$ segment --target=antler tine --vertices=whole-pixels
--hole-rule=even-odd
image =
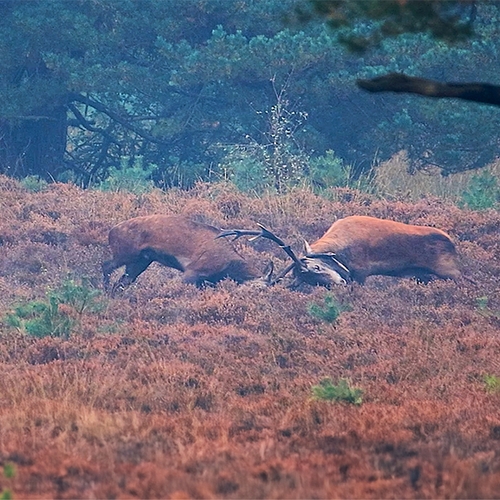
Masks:
[[[287,254],[293,261],[295,266],[303,267],[303,264],[293,251],[291,247],[269,230],[261,223],[257,223],[261,231],[254,230],[236,229],[223,231],[215,238],[220,238],[234,236],[233,241],[243,236],[253,236],[252,241],[260,237],[268,239],[278,244]]]
[[[294,264],[302,268],[303,264],[293,251],[290,245],[286,245],[286,243],[282,240],[260,223],[256,224],[261,228],[261,232],[260,237],[267,238],[276,243],[286,252],[289,257],[293,260]],[[293,267],[291,265],[290,269]]]
[[[234,241],[245,235],[255,236],[257,238],[261,235],[262,231],[250,230],[234,229],[232,230],[226,230],[221,232],[215,239],[233,236],[235,237],[231,240]]]
[[[297,264],[294,262],[292,262],[278,274],[277,273],[276,277],[272,280],[271,285],[274,285],[283,279]]]
[[[339,266],[339,268],[348,274],[351,275],[351,271],[339,260],[334,256],[331,256],[332,260]]]

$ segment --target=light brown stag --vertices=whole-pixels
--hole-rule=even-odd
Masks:
[[[455,279],[459,277],[460,273],[455,245],[446,233],[434,227],[411,225],[384,219],[365,216],[350,216],[336,221],[323,236],[310,245],[305,241],[305,252],[303,256],[297,257],[287,245],[260,224],[260,230],[226,230],[219,237],[232,236],[238,238],[244,235],[260,236],[271,239],[281,245],[293,259],[293,263],[278,275],[274,282],[278,281],[293,269],[295,280],[292,286],[296,286],[303,282],[322,285],[328,287],[334,284],[345,284],[350,281],[364,283],[368,276],[379,275],[402,277],[414,277],[421,281],[426,282],[434,278]]]

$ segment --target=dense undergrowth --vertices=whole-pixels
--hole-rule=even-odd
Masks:
[[[154,191],[137,195],[79,189],[67,184],[52,184],[36,193],[5,177],[0,177],[0,467],[0,494],[26,498],[491,498],[500,492],[500,426],[498,378],[500,374],[500,212],[492,210],[476,213],[433,198],[412,202],[386,201],[346,188],[330,190],[323,197],[301,188],[280,196],[250,197],[226,185],[200,185],[191,191]],[[280,285],[264,289],[227,281],[202,291],[183,283],[178,272],[153,264],[122,296],[110,300],[102,293],[100,264],[109,257],[106,232],[118,221],[150,213],[180,213],[222,227],[253,227],[258,220],[300,250],[303,238],[316,239],[340,216],[363,214],[440,228],[449,233],[457,244],[464,276],[458,281],[437,281],[424,285],[405,279],[370,277],[364,286],[289,290]],[[42,314],[21,317],[27,304],[50,304],[55,301],[55,318],[67,319],[65,334],[33,335],[27,326],[34,319],[45,323]],[[279,248],[266,241],[236,242],[240,253],[263,268],[271,258],[278,267],[287,263]],[[354,395],[356,405],[337,397],[337,389]],[[335,396],[318,398],[318,386]]]

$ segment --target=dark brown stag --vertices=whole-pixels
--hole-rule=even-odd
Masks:
[[[102,264],[104,288],[109,291],[111,274],[119,267],[126,266],[124,273],[111,289],[113,293],[128,286],[154,261],[184,273],[184,281],[200,287],[207,283],[215,283],[225,278],[230,278],[240,283],[251,280],[269,281],[272,273],[272,264],[267,268],[265,276],[246,262],[236,251],[230,243],[216,238],[222,231],[212,226],[196,222],[182,216],[151,215],[134,218],[120,223],[112,228],[109,233],[109,244],[114,258]]]
[[[440,230],[432,227],[411,225],[388,220],[365,216],[350,216],[336,221],[322,237],[310,245],[305,241],[305,254],[300,257],[295,256],[289,246],[262,226],[260,231],[254,230],[227,230],[220,235],[238,237],[245,235],[261,236],[275,241],[282,246],[293,259],[293,263],[278,275],[274,282],[282,278],[293,269],[295,279],[293,287],[303,282],[322,285],[328,287],[334,284],[344,284],[350,281],[364,283],[367,276],[380,275],[402,277],[415,277],[420,280],[426,282],[434,278],[455,279],[460,276],[455,245],[447,234]]]

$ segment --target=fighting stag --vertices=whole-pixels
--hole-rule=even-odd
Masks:
[[[112,294],[127,287],[155,261],[165,266],[176,269],[184,273],[183,279],[187,283],[192,283],[199,287],[207,283],[215,283],[225,278],[230,278],[239,283],[253,280],[268,283],[271,278],[273,267],[271,262],[263,275],[244,260],[229,243],[216,238],[222,232],[218,228],[193,221],[183,216],[152,215],[133,218],[120,223],[112,228],[109,233],[109,243],[113,257],[102,265],[104,289],[110,292],[110,279],[113,271],[125,265],[125,272],[111,288]]]
[[[295,279],[292,286],[297,286],[302,282],[329,287],[334,284],[345,284],[351,280],[363,284],[368,276],[377,275],[401,277],[414,277],[426,283],[435,277],[442,279],[457,279],[460,274],[455,246],[451,239],[445,232],[432,227],[411,225],[388,220],[365,216],[350,216],[336,221],[321,238],[310,245],[305,241],[305,254],[298,258],[287,244],[261,225],[259,230],[226,230],[219,237],[233,236],[237,238],[246,235],[266,238],[276,242],[294,261],[274,279],[273,284],[280,280],[289,272],[293,270]]]

